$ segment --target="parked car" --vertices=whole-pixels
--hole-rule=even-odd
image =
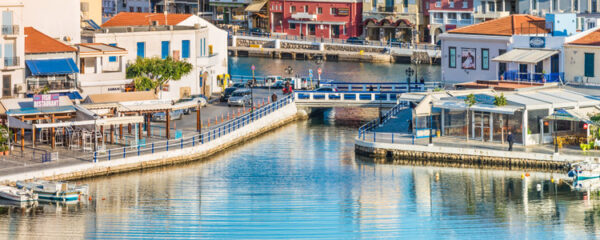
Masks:
[[[283,80],[279,80],[275,82],[272,87],[273,88],[279,89],[284,87],[285,85],[284,81]]]
[[[178,120],[182,119],[183,115],[183,110],[175,110],[171,112],[170,113],[170,120]],[[154,113],[152,116],[152,121],[158,121],[162,122],[166,121],[166,114],[163,112],[157,112],[159,113]]]
[[[245,86],[245,83],[233,83],[232,87],[239,88],[245,88],[246,84]]]
[[[205,98],[201,95],[192,95],[192,96],[180,99],[175,103],[194,102],[195,104],[195,106],[183,109],[182,109],[184,114],[186,115],[190,113],[191,111],[195,111],[197,107],[198,104],[200,104],[200,107],[203,107],[207,105],[207,102]]]
[[[266,31],[264,29],[258,28],[253,28],[251,29],[250,30],[250,35],[256,36],[260,36],[267,35]]]
[[[346,40],[346,43],[351,44],[363,44],[366,42],[362,39],[357,37],[351,37]]]
[[[221,94],[220,101],[223,102],[227,102],[229,98],[234,91],[238,89],[239,88],[233,87],[227,87]]]
[[[277,81],[282,80],[282,77],[280,76],[267,76],[265,79],[264,86],[267,87],[272,87]]]
[[[251,100],[251,93],[250,89],[236,89],[231,95],[228,100],[228,106],[245,106],[250,104]]]
[[[321,87],[314,90],[317,92],[337,92],[337,89],[332,87]]]

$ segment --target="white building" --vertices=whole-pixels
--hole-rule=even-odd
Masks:
[[[24,25],[33,27],[50,36],[70,44],[76,44],[81,42],[81,14],[80,1],[72,0],[54,0],[50,1],[44,0],[22,0],[24,4]]]
[[[166,16],[162,14],[140,13],[128,13],[122,12],[102,25],[102,31],[94,32],[92,42],[114,44],[128,51],[124,58],[125,63],[132,63],[139,57],[158,57],[165,58],[169,56],[177,60],[187,61],[193,65],[192,72],[177,81],[170,81],[168,86],[164,88],[160,95],[161,99],[178,99],[189,94],[202,94],[207,95],[220,92],[223,88],[218,85],[216,76],[227,72],[227,33],[207,22],[203,19],[194,15],[184,14],[170,14]]]
[[[0,53],[0,73],[2,90],[0,93],[0,98],[8,98],[21,96],[22,91],[18,91],[14,86],[19,85],[23,85],[24,81],[25,65],[25,42],[23,18],[23,10],[24,6],[22,1],[12,0],[4,0],[0,2],[0,14],[2,15],[0,19],[1,28],[0,35],[0,46],[2,50]]]
[[[126,79],[126,68],[124,58],[127,54],[127,50],[119,47],[106,44],[96,43],[83,43],[78,45],[79,59],[79,84],[83,95],[102,94],[106,93],[121,92],[125,91],[125,86],[131,83],[131,79]]]
[[[566,40],[575,30],[574,24],[575,14],[549,14],[546,19],[528,15],[513,15],[453,30],[441,35],[443,52],[442,59],[442,80],[450,83],[471,82],[479,80],[501,80],[547,82],[564,81],[564,55],[562,49]]]

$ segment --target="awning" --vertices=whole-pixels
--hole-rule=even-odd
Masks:
[[[79,70],[73,59],[69,58],[65,58],[61,59],[55,59],[33,60],[26,60],[26,64],[29,70],[33,76],[46,75],[58,75],[71,74],[79,72]]]
[[[194,108],[198,106],[198,100],[189,100],[191,101],[186,101],[177,103],[173,105],[172,106],[171,110],[176,110],[183,109]]]
[[[513,62],[529,64],[535,64],[548,58],[560,52],[558,50],[538,49],[514,49],[510,51],[492,59],[492,61],[503,62]]]
[[[245,11],[250,12],[259,12],[266,3],[268,1],[254,1],[248,5],[245,10]]]
[[[579,121],[584,122],[590,124],[597,124],[591,120],[591,117],[600,113],[600,109],[593,107],[587,107],[589,108],[571,109],[558,109],[552,114],[543,118],[546,120],[557,120],[574,121],[578,122]]]
[[[508,114],[513,115],[516,111],[521,109],[521,107],[508,105],[504,106],[498,106],[487,104],[474,104],[469,109],[473,111],[478,111],[491,113]],[[460,110],[464,111],[468,109],[467,105],[462,101],[434,101],[434,107],[443,109],[454,110]]]
[[[123,117],[104,118],[95,120],[71,121],[60,122],[54,123],[48,123],[34,124],[33,126],[38,129],[63,127],[78,126],[94,125],[99,126],[124,125],[129,124],[144,123],[144,116],[125,116]],[[30,126],[26,129],[31,129],[31,124]],[[14,127],[17,128],[22,128],[20,127]],[[10,126],[13,127],[13,125]]]
[[[244,4],[243,3],[225,2],[209,2],[209,6],[218,7],[232,7],[236,8],[239,7],[243,7]]]
[[[66,96],[71,100],[79,100],[83,99],[79,92],[75,91],[73,92],[62,92],[58,93],[60,97],[61,96]],[[28,98],[32,98],[34,94],[27,94],[26,97]]]

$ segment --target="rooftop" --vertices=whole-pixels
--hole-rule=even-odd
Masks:
[[[115,54],[126,54],[127,50],[119,47],[101,43],[83,43],[79,45],[79,49],[80,55],[94,55]]]
[[[68,52],[76,52],[76,49],[65,44],[60,41],[50,37],[44,34],[32,27],[25,27],[24,32],[26,36],[25,39],[25,53],[28,54],[45,53]]]
[[[93,94],[87,96],[85,103],[116,103],[121,102],[140,101],[153,100],[157,100],[157,96],[151,91],[141,91],[137,92],[123,92],[115,93]]]
[[[523,34],[535,34],[546,33],[550,32],[545,27],[545,20],[546,19],[530,15],[520,14],[514,14],[509,16],[487,21],[448,31],[448,33],[455,34],[468,34],[485,35],[508,36]]]
[[[499,81],[493,80],[489,81],[483,80],[477,80],[479,81],[463,83],[455,84],[455,87],[462,89],[493,89],[497,91],[514,91],[518,89],[530,88],[535,87],[541,87],[545,84],[537,83],[522,82],[506,81]]]
[[[589,33],[586,35],[580,38],[568,43],[568,44],[575,45],[585,45],[596,46],[600,46],[600,29],[598,29],[594,31]]]
[[[121,12],[101,25],[102,28],[113,27],[136,26],[151,26],[153,21],[157,21],[159,25],[176,25],[194,15],[188,14],[168,14],[166,15],[162,13],[147,13],[125,12]]]

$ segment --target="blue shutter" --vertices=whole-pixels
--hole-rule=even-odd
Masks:
[[[162,59],[166,59],[169,55],[170,50],[169,47],[169,41],[162,41],[161,44],[161,55]]]
[[[3,11],[2,14],[2,25],[5,26],[12,26],[13,24],[13,16],[11,11]]]
[[[116,62],[117,58],[116,56],[109,56],[109,62]],[[112,44],[108,44],[111,46],[116,46],[116,43],[110,43]]]
[[[182,58],[189,58],[190,56],[190,41],[188,40],[182,40]]]
[[[145,42],[137,42],[137,57],[144,58],[145,56]]]
[[[585,77],[594,77],[594,53],[586,53],[584,54],[585,66],[584,73]]]

